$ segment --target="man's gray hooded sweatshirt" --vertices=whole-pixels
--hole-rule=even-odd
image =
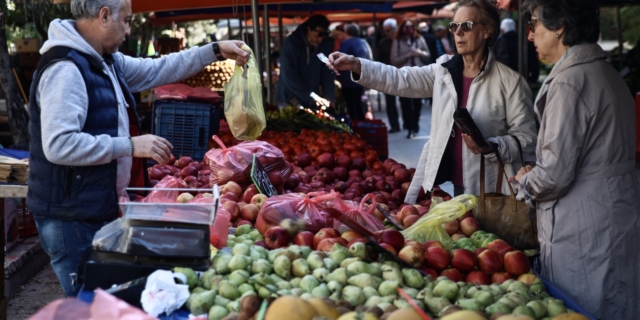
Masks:
[[[80,36],[75,27],[75,21],[55,19],[50,25],[48,32],[49,39],[44,44],[40,51],[42,55],[54,47],[64,46],[99,59],[102,63],[104,73],[109,76],[115,89],[118,102],[118,137],[103,135],[95,136],[81,132],[86,120],[89,101],[85,83],[78,68],[73,62],[66,60],[53,63],[42,74],[37,88],[36,99],[41,110],[41,123],[43,150],[48,161],[58,165],[71,166],[85,166],[106,164],[117,158],[117,176],[116,187],[119,195],[126,195],[123,190],[129,185],[132,163],[131,145],[129,141],[129,121],[127,111],[129,106],[119,85],[113,66],[109,66],[99,54]],[[119,53],[113,54],[113,58],[122,72],[131,92],[138,92],[179,81],[200,71],[216,60],[211,44],[155,59],[132,58]]]

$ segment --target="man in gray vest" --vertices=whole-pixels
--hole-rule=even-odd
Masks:
[[[150,158],[162,164],[168,162],[172,145],[164,138],[153,135],[142,135],[135,109],[135,102],[132,93],[179,81],[196,73],[218,59],[235,59],[238,64],[245,64],[249,54],[239,48],[244,44],[238,41],[223,41],[154,59],[131,58],[117,52],[130,32],[130,22],[132,18],[131,0],[71,0],[71,9],[75,20],[53,20],[48,31],[49,38],[40,51],[42,55],[31,89],[29,130],[31,137],[27,205],[34,215],[44,249],[50,256],[52,265],[66,296],[76,296],[82,284],[72,278],[83,264],[95,233],[106,224],[118,217],[118,197],[127,195],[124,189],[129,186],[144,186],[147,182],[145,159]]]

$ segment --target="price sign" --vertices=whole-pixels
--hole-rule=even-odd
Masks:
[[[270,180],[267,173],[262,166],[258,159],[254,153],[253,160],[251,172],[251,178],[260,193],[264,194],[268,197],[275,196],[273,195],[278,195],[277,191]]]

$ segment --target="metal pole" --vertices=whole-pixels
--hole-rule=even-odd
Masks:
[[[227,19],[228,29],[228,36],[229,40],[233,40],[232,36],[233,36],[232,32],[231,19],[229,18]]]
[[[272,87],[271,66],[270,43],[270,26],[268,6],[265,3],[263,13],[263,21],[264,43],[264,50],[265,62],[264,71],[266,74],[267,100],[270,105],[272,102]]]
[[[254,44],[253,49],[258,71],[259,69],[261,76],[263,71],[262,65],[260,45],[260,31],[258,9],[259,11],[258,0],[252,0],[252,6],[251,6],[253,26],[253,36]],[[264,85],[263,81],[260,82]],[[261,78],[262,81],[262,76]]]
[[[624,65],[624,58],[623,51],[624,47],[623,46],[622,27],[620,10],[620,6],[619,6],[617,7],[616,8],[617,32],[619,48],[619,63],[620,69],[622,69]]]
[[[378,32],[377,25],[377,17],[376,12],[373,12],[373,25],[375,29],[373,36],[374,40],[373,43],[373,47],[371,48],[372,52],[372,58],[376,57],[377,47],[378,43],[377,42],[377,30]],[[381,95],[379,91],[377,91],[377,100],[378,108],[379,112],[382,111],[381,100]]]
[[[526,24],[522,18],[523,15],[519,14],[518,22],[518,71],[526,80],[527,76],[527,64],[526,53],[527,49],[526,28],[527,28]],[[524,0],[518,0],[518,10],[521,14],[521,12],[523,5]]]
[[[280,51],[282,47],[284,40],[284,32],[283,28],[282,11],[281,4],[278,4],[277,6],[278,22],[278,33],[279,43],[278,47]]]
[[[246,43],[247,41],[245,35],[244,37],[244,32],[243,28],[244,20],[239,18],[238,20],[239,26],[239,32],[240,40]]]

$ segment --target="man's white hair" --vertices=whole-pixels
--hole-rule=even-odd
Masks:
[[[509,18],[507,18],[501,21],[500,29],[504,32],[516,31],[516,25],[514,20]]]
[[[77,20],[82,19],[86,19],[91,20],[98,17],[100,10],[105,7],[109,8],[112,13],[114,19],[117,19],[120,10],[122,5],[123,0],[72,0],[70,6],[73,17]]]
[[[383,23],[383,27],[389,27],[387,28],[397,29],[397,23],[396,19],[392,18],[387,18]]]

